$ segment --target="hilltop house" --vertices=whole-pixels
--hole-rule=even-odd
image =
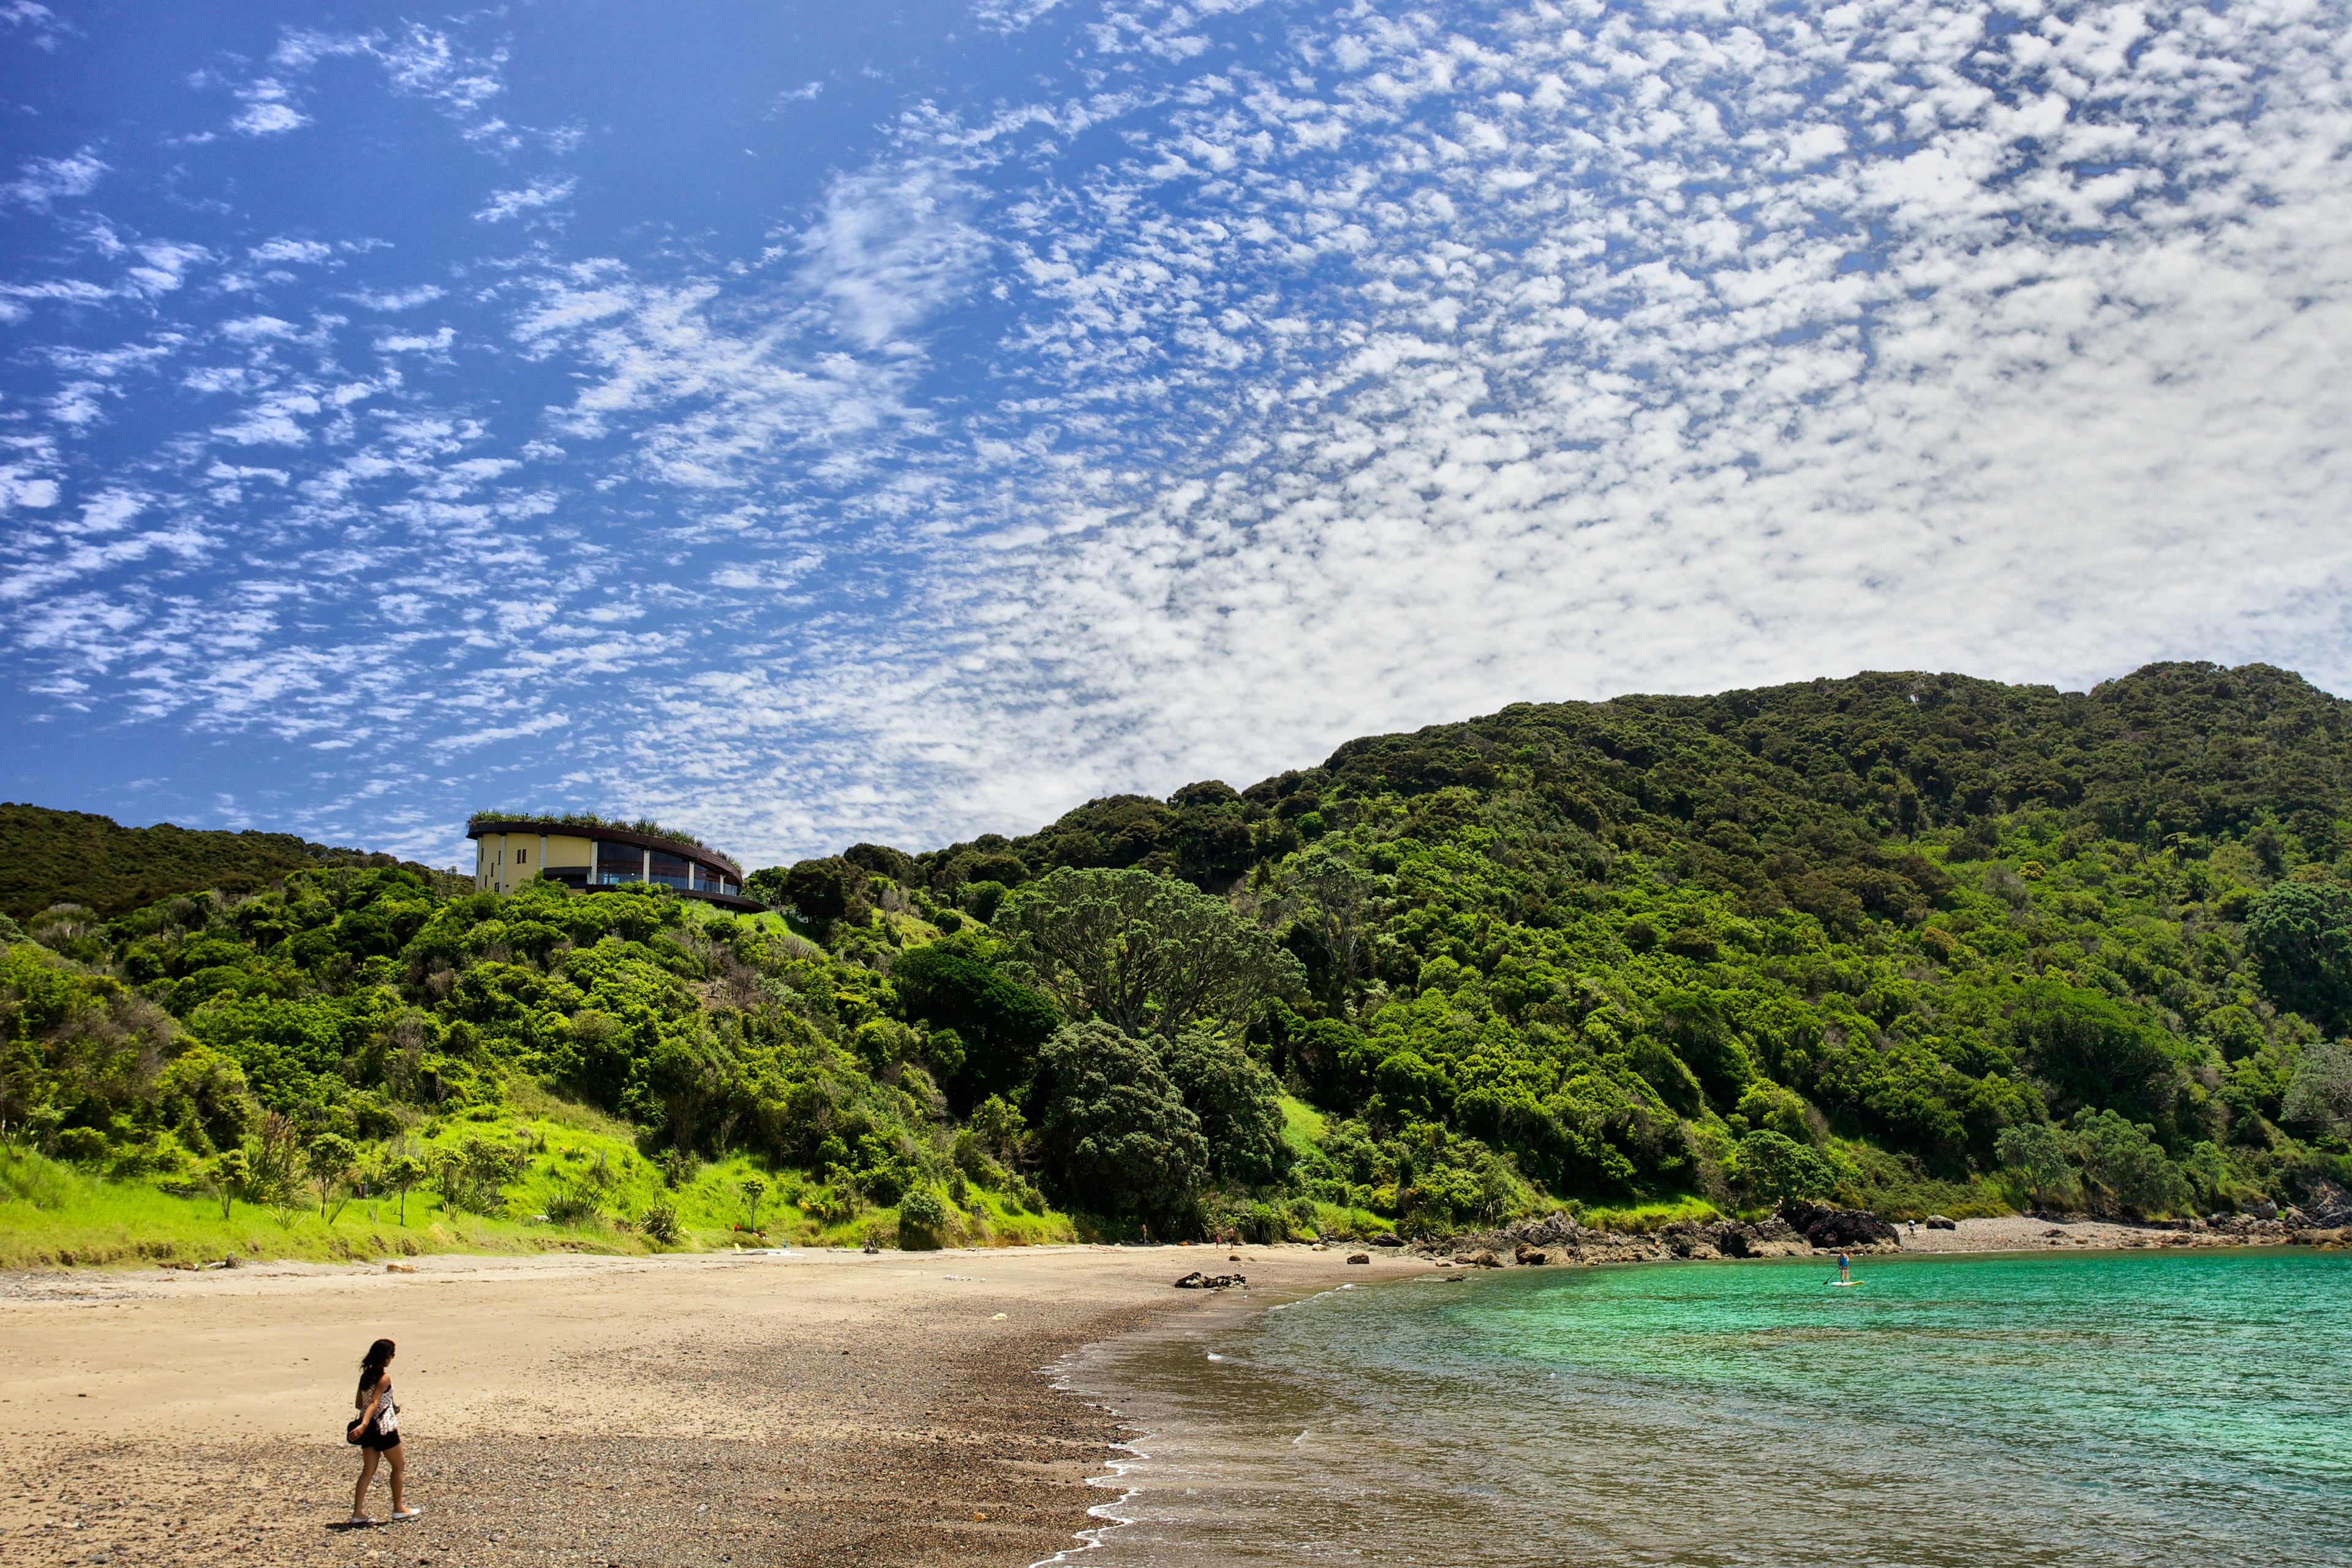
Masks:
[[[729,857],[692,841],[619,827],[551,819],[479,816],[469,823],[467,835],[478,843],[477,888],[505,893],[541,875],[581,890],[648,882],[735,910],[759,911],[765,906],[742,895],[742,869]]]

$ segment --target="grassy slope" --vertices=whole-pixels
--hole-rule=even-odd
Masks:
[[[600,1215],[572,1224],[491,1217],[450,1207],[430,1189],[413,1189],[404,1209],[396,1194],[349,1198],[327,1219],[314,1205],[286,1214],[238,1203],[226,1220],[215,1198],[172,1195],[140,1179],[114,1180],[13,1145],[0,1146],[0,1267],[188,1261],[223,1256],[333,1261],[442,1252],[523,1253],[558,1250],[620,1254],[659,1250],[635,1226],[617,1222],[663,1200],[675,1205],[683,1234],[671,1250],[709,1250],[740,1245],[857,1246],[870,1238],[898,1246],[898,1211],[872,1206],[828,1220],[797,1205],[820,1184],[801,1171],[769,1172],[744,1156],[704,1164],[674,1190],[666,1186],[658,1167],[637,1151],[633,1131],[601,1113],[526,1088],[517,1114],[489,1120],[457,1119],[417,1138],[425,1148],[480,1137],[529,1143],[533,1151],[526,1175],[506,1187],[509,1214],[547,1214],[564,1187],[601,1159],[613,1180],[599,1201]],[[999,1194],[971,1190],[964,1220],[936,1240],[946,1245],[1036,1245],[1077,1239],[1078,1231],[1066,1215],[1009,1212]],[[755,1174],[769,1183],[754,1234],[740,1183]]]

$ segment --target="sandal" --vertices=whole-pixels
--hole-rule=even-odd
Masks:
[[[413,1520],[420,1516],[422,1511],[420,1508],[411,1507],[394,1510],[390,1517],[394,1521],[400,1521]]]
[[[347,1521],[344,1528],[349,1529],[352,1528],[372,1527],[376,1523],[376,1520],[363,1514],[353,1513]]]

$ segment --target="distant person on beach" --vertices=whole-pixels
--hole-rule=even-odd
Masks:
[[[1851,1284],[1850,1258],[1842,1249],[1837,1258],[1837,1266],[1840,1284]]]
[[[389,1460],[389,1487],[393,1507],[392,1521],[415,1519],[422,1510],[404,1506],[404,1458],[397,1424],[398,1409],[388,1368],[397,1348],[391,1339],[378,1339],[370,1347],[362,1362],[353,1405],[361,1414],[347,1426],[347,1441],[362,1448],[362,1468],[355,1487],[350,1525],[358,1526],[375,1523],[365,1512],[365,1497],[381,1460]]]

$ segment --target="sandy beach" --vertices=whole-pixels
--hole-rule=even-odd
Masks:
[[[1352,1268],[1339,1249],[1190,1247],[602,1258],[420,1258],[414,1270],[268,1264],[214,1273],[82,1271],[7,1277],[0,1292],[0,1563],[466,1563],[531,1560],[614,1564],[1032,1563],[1069,1544],[1102,1493],[1086,1486],[1120,1435],[1115,1416],[1051,1389],[1051,1364],[1088,1340],[1244,1306],[1244,1293],[1171,1289],[1190,1269],[1247,1273],[1256,1301],[1426,1268],[1395,1257]],[[394,1337],[415,1522],[342,1531],[357,1461],[341,1439],[360,1353],[375,1335]],[[371,1510],[389,1511],[380,1479]]]
[[[1348,1248],[1241,1247],[1058,1247],[866,1255],[830,1251],[633,1258],[425,1257],[413,1269],[264,1263],[217,1272],[79,1270],[0,1277],[0,1563],[482,1563],[520,1559],[607,1564],[1033,1563],[1075,1543],[1121,1426],[1114,1414],[1054,1390],[1053,1365],[1086,1342],[1150,1329],[1170,1330],[1328,1287],[1429,1271],[1430,1258],[1372,1248],[1370,1265],[1348,1265]],[[378,1334],[394,1338],[416,1522],[344,1531],[355,1456],[341,1440],[359,1353]],[[2182,1245],[2186,1233],[2015,1216],[1904,1235],[1905,1251],[2006,1251]],[[1171,1282],[1195,1268],[1249,1276],[1248,1290],[1179,1290]],[[390,1510],[380,1479],[371,1510]]]

